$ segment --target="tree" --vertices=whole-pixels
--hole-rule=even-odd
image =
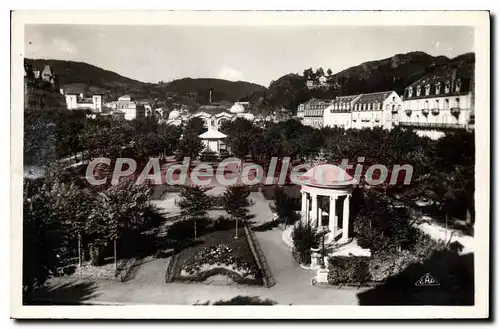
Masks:
[[[123,179],[117,185],[113,185],[98,194],[95,200],[85,229],[90,245],[91,263],[94,265],[101,265],[103,261],[103,252],[110,242],[115,243],[114,253],[115,265],[117,260],[116,242],[122,238],[124,246],[133,246],[135,241],[127,240],[136,235],[140,234],[146,228],[146,212],[148,211],[151,192],[148,186],[144,184],[138,186],[133,179]]]
[[[207,188],[203,188],[198,186],[185,186],[181,192],[181,196],[182,198],[179,204],[181,211],[181,217],[185,220],[193,221],[194,229],[194,239],[197,239],[197,221],[205,219],[208,217],[208,211],[210,207],[210,199],[206,194]]]
[[[309,69],[304,70],[303,75],[306,80],[314,79],[313,78],[314,72],[312,68],[307,68]]]
[[[183,135],[179,143],[178,150],[178,159],[181,159],[185,157],[188,157],[192,159],[196,159],[204,148],[204,146],[201,140],[198,136],[191,132]]]
[[[193,117],[187,122],[184,131],[185,135],[186,134],[192,133],[197,135],[197,136],[205,132],[207,129],[204,122],[201,118],[197,117]]]
[[[376,252],[379,250],[392,250],[399,251],[410,248],[416,243],[417,230],[413,225],[414,223],[410,219],[406,209],[391,209],[385,200],[381,200],[378,195],[367,195],[354,222],[354,230],[359,245],[364,248],[369,248]]]
[[[321,67],[320,67],[316,70],[315,74],[317,78],[321,77],[325,75],[324,72],[323,68]]]
[[[285,224],[293,224],[298,218],[296,210],[300,210],[300,201],[298,198],[294,198],[289,196],[281,189],[277,189],[275,195],[275,199],[276,211],[279,218],[285,220]]]
[[[51,208],[51,194],[50,189],[43,180],[28,180],[24,180],[23,193],[23,258],[22,262],[23,268],[23,289],[28,294],[35,288],[41,286],[48,278],[56,273],[61,264],[61,260],[60,255],[62,251],[64,243],[64,232],[61,221],[54,214]]]
[[[250,205],[248,198],[250,193],[247,187],[242,185],[236,185],[226,188],[224,195],[225,210],[228,212],[232,219],[236,220],[236,225],[235,238],[238,239],[238,221],[241,220],[245,221],[251,217],[249,214],[249,210],[248,208]]]

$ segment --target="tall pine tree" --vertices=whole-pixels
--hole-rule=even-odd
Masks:
[[[184,188],[181,192],[182,199],[179,204],[181,211],[181,216],[186,220],[192,220],[194,225],[194,239],[198,238],[197,237],[197,221],[205,219],[209,216],[207,212],[210,207],[210,199],[206,194],[207,188],[203,188],[198,186],[189,186]]]
[[[235,238],[238,239],[238,221],[241,220],[245,221],[250,218],[248,206],[250,206],[250,201],[249,203],[248,197],[250,193],[247,187],[242,185],[235,185],[227,188],[224,194],[225,206],[226,211],[228,212],[232,219],[236,220],[236,229]]]

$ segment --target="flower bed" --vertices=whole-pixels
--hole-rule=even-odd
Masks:
[[[239,239],[234,239],[235,230],[218,231],[205,235],[200,243],[190,246],[179,253],[173,276],[174,280],[193,282],[202,282],[211,277],[217,275],[223,275],[228,277],[233,281],[240,284],[253,284],[262,285],[262,279],[256,262],[250,248],[243,228],[239,228]]]
[[[243,278],[250,277],[255,273],[255,264],[239,257],[234,255],[234,250],[223,244],[219,244],[205,248],[185,263],[183,268],[181,271],[181,276],[198,276],[202,273],[210,271],[219,268],[234,272]]]

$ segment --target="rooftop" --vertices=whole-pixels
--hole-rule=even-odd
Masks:
[[[366,104],[381,103],[385,101],[394,91],[384,91],[382,92],[378,92],[366,94],[361,94],[358,99],[354,100],[354,104]]]
[[[102,95],[106,93],[106,91],[101,88],[94,86],[90,86],[86,84],[82,83],[72,83],[74,84],[69,84],[62,86],[63,92],[70,95],[75,94],[81,94]]]
[[[199,138],[204,139],[220,139],[225,138],[228,136],[216,130],[209,129],[209,130],[199,136]]]
[[[357,183],[355,179],[351,176],[343,169],[337,166],[330,164],[323,164],[314,167],[308,170],[304,175],[300,176],[300,178],[302,185],[324,188],[332,188],[345,187],[353,185]]]

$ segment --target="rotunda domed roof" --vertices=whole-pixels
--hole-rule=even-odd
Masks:
[[[354,185],[358,182],[343,169],[335,165],[329,164],[323,164],[314,167],[308,170],[305,174],[300,177],[302,184],[317,187],[331,188],[340,187],[344,187]]]

